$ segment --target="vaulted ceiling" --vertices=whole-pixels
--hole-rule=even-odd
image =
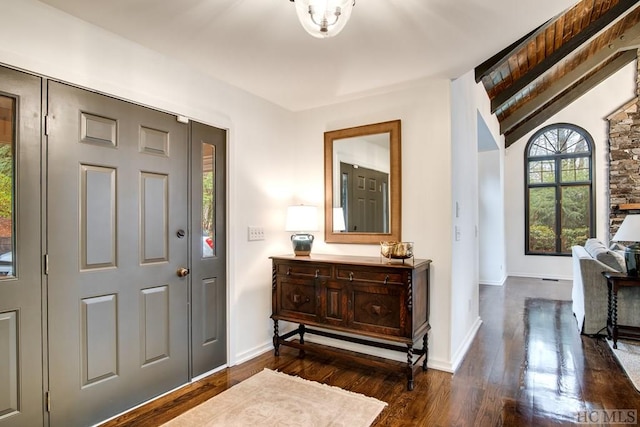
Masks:
[[[484,85],[508,146],[635,58],[640,36],[640,8],[637,0],[484,0],[358,0],[346,28],[335,38],[320,40],[307,35],[297,21],[294,4],[287,0],[40,0],[44,3],[134,42],[178,60],[190,67],[293,111],[298,111],[388,91],[412,87],[432,78],[454,79],[475,68],[476,80]]]
[[[637,50],[640,46],[640,6],[638,0],[583,0],[556,16],[475,68],[476,81],[482,82],[491,100],[491,111],[496,114],[507,147],[541,124],[562,109],[637,57]]]
[[[251,93],[292,111],[299,111],[380,93],[415,87],[430,79],[454,79],[472,70],[475,66],[573,4],[577,0],[357,0],[350,20],[340,34],[330,39],[315,39],[306,33],[298,21],[294,4],[289,0],[39,0],[43,7],[55,8],[178,61],[186,66]],[[55,23],[57,14],[52,12],[52,19]],[[136,59],[123,57],[123,62]],[[86,49],[101,48],[86,45]]]

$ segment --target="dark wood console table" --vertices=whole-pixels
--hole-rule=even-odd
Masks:
[[[617,312],[618,290],[623,287],[640,287],[640,277],[634,276],[630,276],[625,273],[603,272],[603,276],[607,279],[608,295],[607,330],[608,337],[613,340],[613,348],[617,350],[617,342],[618,338],[623,338],[640,339],[640,325],[619,325],[617,322]]]
[[[275,355],[279,356],[279,345],[298,348],[303,358],[305,349],[304,334],[313,334],[370,346],[407,353],[407,361],[405,366],[408,391],[414,388],[414,371],[422,359],[422,369],[427,370],[429,321],[429,267],[431,261],[418,259],[404,263],[400,260],[390,260],[380,257],[364,257],[315,254],[301,257],[290,255],[272,257],[272,318],[274,322],[273,342]],[[279,320],[299,323],[298,328],[285,334],[279,335]],[[422,348],[414,350],[414,342],[421,342]],[[296,335],[300,336],[298,342],[289,339]],[[367,338],[381,339],[388,342],[379,342]],[[358,335],[354,336],[341,334],[341,332]]]

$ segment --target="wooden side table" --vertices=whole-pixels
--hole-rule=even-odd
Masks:
[[[605,272],[602,273],[607,280],[608,294],[607,329],[608,338],[613,339],[613,348],[617,350],[617,342],[618,338],[623,338],[640,339],[640,327],[629,325],[619,325],[617,322],[617,311],[618,289],[625,287],[640,287],[640,277],[636,276],[630,276],[625,273]]]

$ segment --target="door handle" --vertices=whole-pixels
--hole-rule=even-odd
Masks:
[[[190,274],[190,270],[187,268],[182,267],[177,270],[177,276],[180,277],[185,277]]]

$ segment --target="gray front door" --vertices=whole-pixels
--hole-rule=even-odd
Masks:
[[[226,131],[197,123],[192,121],[191,128],[192,171],[192,222],[193,226],[192,241],[192,294],[191,298],[192,316],[192,377],[199,376],[227,363],[226,328],[226,188],[225,180],[226,172]]]
[[[188,277],[179,277],[177,270],[188,267],[188,213],[187,160],[188,126],[177,122],[174,116],[55,82],[48,82],[47,130],[48,166],[48,279],[50,418],[52,426],[78,426],[96,423],[187,382],[189,378]]]
[[[0,67],[0,427],[42,425],[44,408],[43,387],[41,280],[42,264],[40,207],[41,203],[40,179],[41,105],[41,78]]]

